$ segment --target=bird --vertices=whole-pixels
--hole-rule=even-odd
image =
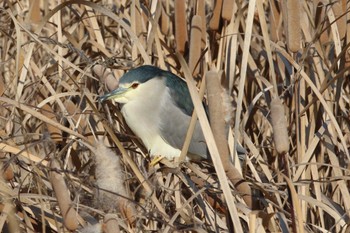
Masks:
[[[137,137],[139,137],[149,152],[151,157],[162,156],[170,160],[179,157],[183,146],[194,108],[188,87],[185,81],[176,75],[169,71],[163,70],[155,66],[149,65],[143,65],[136,68],[132,68],[120,78],[118,87],[110,92],[100,97],[100,103],[109,100],[113,100],[121,105],[121,112],[127,124]],[[191,160],[201,160],[210,158],[202,129],[197,118],[197,120],[192,138],[189,145],[187,157]]]

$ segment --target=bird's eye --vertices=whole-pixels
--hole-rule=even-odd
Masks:
[[[134,83],[130,86],[134,89],[136,89],[139,85],[139,83]]]

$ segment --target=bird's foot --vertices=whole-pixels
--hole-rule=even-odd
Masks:
[[[156,156],[151,160],[150,165],[150,166],[154,166],[160,162],[163,158],[166,158],[163,156]]]

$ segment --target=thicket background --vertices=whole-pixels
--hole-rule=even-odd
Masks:
[[[350,232],[349,224],[350,198],[349,190],[350,106],[349,52],[350,30],[350,4],[346,0],[328,1],[281,0],[259,1],[222,0],[212,1],[160,1],[79,1],[1,0],[0,5],[0,148],[1,165],[0,228],[2,232],[62,232],[75,231],[96,232],[102,229],[107,232],[233,232]],[[232,152],[235,170],[250,185],[254,207],[253,212],[239,190],[230,183],[230,191],[218,185],[224,181],[217,175],[219,167],[208,162],[182,164],[177,168],[172,168],[173,161],[150,168],[146,150],[124,125],[118,108],[109,103],[101,105],[97,97],[116,86],[118,78],[128,69],[143,64],[152,64],[182,76],[191,72],[199,88],[208,71],[215,71],[234,100],[235,112],[227,140],[231,153],[236,139],[249,151],[241,162]]]

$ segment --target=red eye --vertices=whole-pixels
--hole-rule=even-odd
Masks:
[[[136,89],[139,85],[139,83],[134,83],[130,86],[134,89]]]

